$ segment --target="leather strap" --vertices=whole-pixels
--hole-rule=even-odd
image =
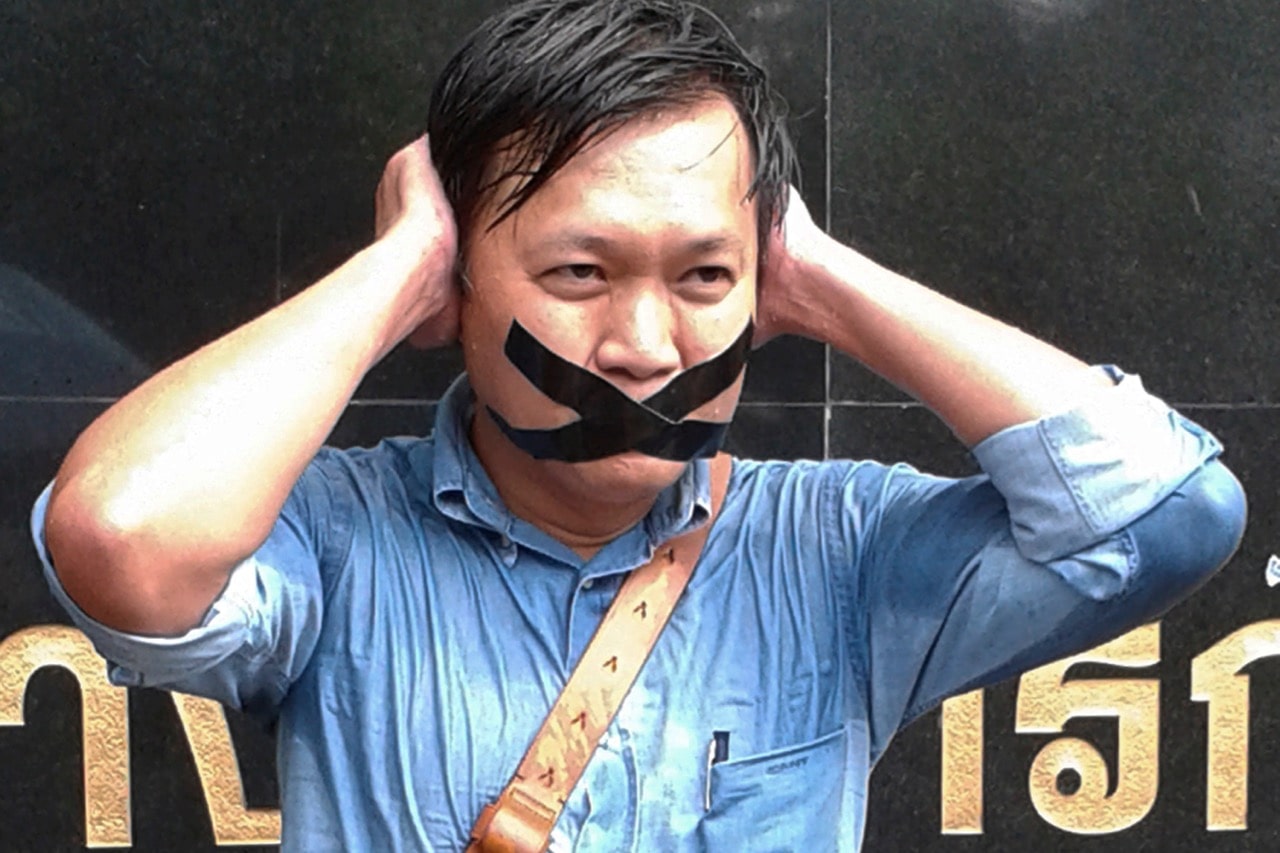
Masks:
[[[731,471],[731,458],[722,452],[710,461],[712,501],[711,516],[706,524],[659,547],[652,561],[630,573],[506,788],[496,801],[486,806],[473,827],[467,850],[476,853],[539,853],[546,849],[553,827],[565,803],[639,673],[675,607],[691,575],[723,501]]]

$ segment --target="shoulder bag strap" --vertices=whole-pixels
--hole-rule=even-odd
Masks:
[[[627,578],[506,788],[496,801],[486,806],[472,829],[468,851],[475,853],[539,853],[547,848],[551,831],[569,795],[617,712],[667,622],[692,573],[723,500],[731,470],[731,458],[722,452],[711,460],[712,511],[707,524],[663,544],[649,563],[633,571]]]

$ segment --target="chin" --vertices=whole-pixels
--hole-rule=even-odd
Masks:
[[[557,463],[565,477],[593,499],[606,503],[628,503],[646,499],[651,500],[679,478],[689,463],[661,459],[633,451],[590,462],[574,463]]]

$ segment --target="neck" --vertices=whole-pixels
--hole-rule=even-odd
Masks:
[[[469,429],[469,436],[474,450],[506,506],[512,513],[539,528],[587,560],[608,543],[640,521],[648,513],[661,490],[642,489],[634,491],[607,489],[572,488],[586,483],[572,471],[578,465],[550,460],[536,460],[512,444],[496,425],[484,407],[478,404]]]

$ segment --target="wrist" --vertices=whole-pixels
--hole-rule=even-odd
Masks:
[[[415,295],[431,288],[434,284],[453,275],[454,253],[452,239],[441,231],[437,223],[404,217],[372,244],[371,248],[405,291]]]
[[[442,231],[438,222],[416,222],[406,219],[389,231],[369,249],[381,258],[377,263],[396,290],[384,354],[405,338],[417,348],[431,348],[449,343],[456,338],[459,303],[454,236],[451,231]]]
[[[826,343],[831,343],[832,324],[839,321],[835,315],[846,313],[842,310],[848,301],[847,291],[852,285],[862,264],[868,263],[856,253],[818,230],[811,238],[791,244],[776,269],[777,280],[786,284],[772,301],[775,326],[783,333],[798,335]]]

